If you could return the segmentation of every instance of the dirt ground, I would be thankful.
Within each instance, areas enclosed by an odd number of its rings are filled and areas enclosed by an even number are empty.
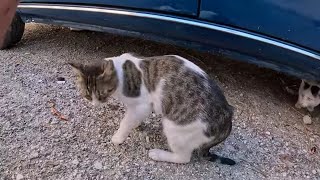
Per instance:
[[[284,89],[288,87],[297,90],[300,82],[296,79],[273,71],[207,54],[138,39],[92,32],[75,32],[65,28],[34,24],[28,24],[22,41],[18,46],[8,50],[0,51],[0,180],[9,179],[162,179],[262,179],[320,179],[320,120],[314,116],[312,125],[304,125],[302,118],[307,112],[303,110],[297,110],[294,106],[297,96],[289,93]],[[189,164],[182,165],[154,162],[147,157],[148,150],[155,147],[166,148],[166,141],[161,132],[160,119],[152,116],[140,127],[132,133],[126,143],[120,146],[114,146],[110,141],[112,135],[116,130],[124,112],[124,107],[112,98],[104,107],[95,108],[80,98],[73,82],[74,76],[66,62],[85,62],[96,61],[106,57],[119,55],[125,52],[134,52],[144,56],[176,54],[186,57],[205,69],[218,83],[223,89],[228,100],[236,109],[235,113],[233,130],[229,138],[222,144],[211,149],[218,154],[233,158],[238,163],[234,166],[227,166],[194,158]],[[69,121],[63,121],[53,115],[50,108],[53,104]],[[60,77],[65,78],[65,83],[57,82]]]

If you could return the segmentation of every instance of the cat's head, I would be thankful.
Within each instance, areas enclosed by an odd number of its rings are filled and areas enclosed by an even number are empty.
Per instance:
[[[313,111],[314,107],[318,106],[320,103],[320,83],[318,82],[302,80],[299,90],[299,97],[297,102],[295,106],[298,108],[299,108],[303,107],[308,109],[309,111]]]
[[[115,92],[118,86],[118,79],[116,71],[112,60],[107,61],[105,60],[93,65],[85,65],[73,63],[69,63],[71,66],[77,77],[76,83],[80,92],[81,96],[88,100],[94,105],[98,105],[98,104],[106,102],[109,97]]]

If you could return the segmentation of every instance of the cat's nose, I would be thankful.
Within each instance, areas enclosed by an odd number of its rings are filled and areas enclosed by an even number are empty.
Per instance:
[[[100,104],[100,102],[96,100],[93,100],[92,103],[93,106],[99,106]]]

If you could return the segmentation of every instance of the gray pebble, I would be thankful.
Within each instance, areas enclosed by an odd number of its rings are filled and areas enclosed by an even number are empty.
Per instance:
[[[21,174],[17,174],[16,179],[17,180],[21,180],[25,177]]]
[[[94,168],[100,170],[103,168],[102,162],[98,161],[95,161],[94,164]]]
[[[312,121],[310,116],[309,115],[305,115],[303,118],[303,120],[304,124],[308,125],[312,124]]]
[[[79,163],[80,162],[76,159],[71,162],[71,163],[75,165],[78,165]]]

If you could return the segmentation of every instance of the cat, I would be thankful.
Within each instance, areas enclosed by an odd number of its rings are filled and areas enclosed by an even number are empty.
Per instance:
[[[153,112],[162,115],[162,119],[163,131],[166,137],[171,151],[167,151],[160,149],[153,149],[149,151],[149,157],[156,161],[160,161],[176,163],[186,163],[190,162],[193,152],[197,152],[202,157],[211,161],[218,161],[223,164],[234,165],[236,161],[210,153],[209,149],[225,140],[230,134],[232,127],[233,107],[229,105],[223,93],[213,80],[201,69],[193,63],[182,57],[175,55],[168,55],[153,57],[139,57],[129,53],[114,57],[106,58],[99,63],[85,66],[81,64],[69,63],[77,76],[77,84],[81,95],[95,105],[109,101],[108,97],[113,97],[123,102],[127,108],[125,116],[120,123],[120,127],[113,136],[111,140],[114,144],[122,144],[126,139],[131,131],[136,127]]]
[[[295,105],[296,108],[307,108],[311,113],[314,109],[314,108],[320,104],[320,91],[319,93],[320,87],[320,82],[312,81],[302,80],[299,89],[299,95],[297,103]]]

